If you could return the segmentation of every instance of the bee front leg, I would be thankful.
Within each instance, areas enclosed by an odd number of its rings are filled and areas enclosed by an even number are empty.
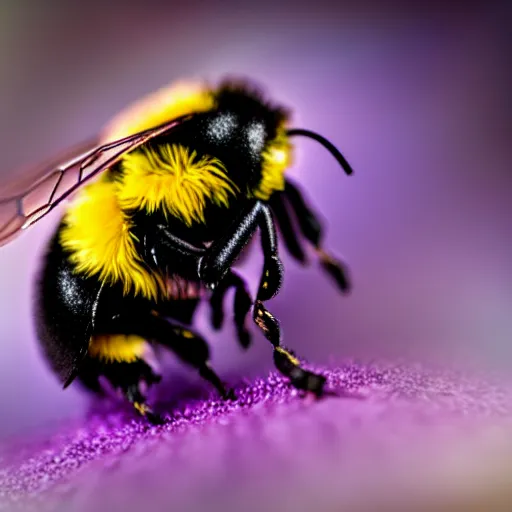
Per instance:
[[[326,380],[323,376],[304,369],[294,354],[281,345],[281,331],[279,322],[266,308],[262,303],[275,296],[278,292],[282,283],[283,269],[278,254],[277,236],[272,215],[268,206],[257,202],[239,221],[235,229],[229,233],[228,238],[213,246],[211,251],[203,260],[203,276],[211,276],[222,276],[229,271],[229,267],[233,262],[255,230],[259,227],[261,234],[261,241],[264,257],[264,266],[256,301],[253,310],[253,320],[273,346],[274,363],[276,367],[283,375],[287,377],[295,388],[309,392],[320,397],[323,393]]]
[[[199,266],[199,275],[201,279],[209,289],[214,290],[226,275],[258,227],[261,232],[262,247],[265,259],[263,273],[257,297],[261,300],[268,300],[277,294],[282,282],[283,268],[277,253],[277,238],[270,209],[260,201],[255,201],[246,208],[229,230],[220,240],[215,243],[201,259]]]
[[[279,322],[266,308],[262,303],[277,294],[282,282],[282,266],[277,254],[277,235],[270,211],[267,207],[263,216],[264,222],[261,232],[265,264],[257,299],[253,311],[253,320],[274,347],[274,362],[277,369],[284,375],[289,378],[292,385],[298,389],[310,392],[317,396],[322,396],[326,380],[324,376],[309,371],[303,368],[295,355],[281,345],[281,331]]]
[[[276,296],[280,289],[283,281],[283,266],[278,255],[278,241],[273,219],[272,214],[268,206],[261,209],[260,220],[261,241],[264,257],[264,265],[257,296],[258,301],[266,301]]]
[[[279,372],[289,379],[292,385],[296,388],[301,390],[310,392],[319,397],[323,395],[326,378],[322,375],[310,371],[303,368],[298,358],[281,344],[281,331],[279,322],[266,308],[259,299],[254,306],[253,317],[255,323],[261,330],[266,338],[270,341],[274,348],[273,356],[275,365]]]

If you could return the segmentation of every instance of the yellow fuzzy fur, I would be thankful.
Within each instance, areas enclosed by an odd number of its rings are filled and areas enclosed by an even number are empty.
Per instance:
[[[204,211],[208,201],[220,206],[228,207],[230,195],[234,197],[237,186],[228,178],[226,170],[218,159],[204,156],[198,159],[196,152],[180,145],[168,144],[160,147],[156,150],[147,148],[127,154],[122,162],[123,182],[118,194],[121,206],[125,209],[144,209],[151,213],[160,208],[166,214],[170,214],[180,218],[188,227],[194,223],[205,222]]]
[[[89,346],[88,355],[93,358],[97,358],[106,362],[122,362],[131,363],[142,358],[146,349],[146,340],[136,335],[113,334],[109,335],[97,335],[92,337]]]
[[[80,194],[69,207],[64,217],[65,225],[61,232],[61,242],[64,248],[72,252],[70,258],[77,271],[90,275],[97,275],[102,282],[112,283],[121,281],[125,294],[133,293],[155,300],[165,291],[165,282],[163,277],[146,269],[135,248],[135,240],[130,231],[130,224],[121,210],[117,199],[115,182],[99,180],[83,188]]]
[[[285,180],[284,174],[287,168],[291,165],[292,155],[292,147],[286,134],[283,126],[278,131],[276,138],[269,142],[262,155],[262,177],[257,187],[253,192],[254,197],[263,200],[268,200],[274,192],[284,190]]]

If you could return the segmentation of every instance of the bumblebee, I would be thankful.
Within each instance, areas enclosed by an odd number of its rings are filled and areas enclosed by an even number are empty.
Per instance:
[[[35,298],[36,325],[39,342],[49,364],[65,388],[76,380],[91,391],[102,393],[105,378],[142,415],[157,423],[160,419],[147,402],[147,388],[161,380],[161,376],[150,363],[152,355],[159,346],[170,350],[184,363],[191,366],[227,400],[235,395],[212,368],[208,343],[191,325],[200,300],[210,301],[212,326],[218,330],[224,322],[224,299],[229,289],[234,289],[232,312],[239,343],[246,349],[250,344],[250,317],[273,346],[274,365],[296,388],[320,396],[324,391],[325,377],[304,368],[298,358],[281,343],[280,323],[264,304],[278,294],[283,278],[283,268],[278,252],[278,233],[291,257],[305,265],[307,245],[342,292],[350,289],[345,265],[323,249],[323,228],[297,185],[285,175],[293,160],[292,136],[307,136],[322,144],[337,160],[348,175],[353,171],[341,153],[325,138],[309,130],[289,128],[289,111],[266,100],[262,92],[245,81],[227,80],[215,86],[202,83],[179,83],[166,87],[132,105],[115,117],[96,139],[41,170],[37,181],[0,201],[0,240],[4,244],[66,200],[65,210],[50,241],[38,277]],[[264,259],[257,295],[252,298],[245,280],[233,266],[258,230]]]

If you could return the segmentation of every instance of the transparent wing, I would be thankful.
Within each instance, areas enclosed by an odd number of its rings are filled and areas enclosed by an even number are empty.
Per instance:
[[[17,182],[3,189],[0,196],[0,246],[4,245],[43,217],[90,179],[104,170],[112,166],[120,160],[124,154],[137,148],[156,136],[163,135],[171,131],[190,116],[184,116],[155,128],[126,137],[117,141],[99,145],[97,140],[89,142],[75,149],[71,155],[69,151],[58,162],[43,166],[28,181],[25,177],[21,185]],[[9,189],[19,191],[9,193]]]

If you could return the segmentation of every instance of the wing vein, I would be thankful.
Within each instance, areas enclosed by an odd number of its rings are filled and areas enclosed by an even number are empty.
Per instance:
[[[126,153],[135,149],[157,136],[169,133],[187,119],[191,118],[194,114],[189,114],[163,124],[118,140],[101,144],[95,142],[93,148],[90,143],[88,149],[80,152],[75,156],[66,159],[59,165],[45,166],[39,174],[39,179],[32,180],[30,186],[20,193],[12,195],[6,198],[0,198],[0,246],[11,240],[18,234],[45,216],[85,183],[103,171],[118,162]],[[77,178],[73,179],[69,187],[58,193],[65,176],[74,171],[77,172]],[[48,188],[57,176],[56,182],[49,191]],[[99,136],[96,140],[101,140]]]

